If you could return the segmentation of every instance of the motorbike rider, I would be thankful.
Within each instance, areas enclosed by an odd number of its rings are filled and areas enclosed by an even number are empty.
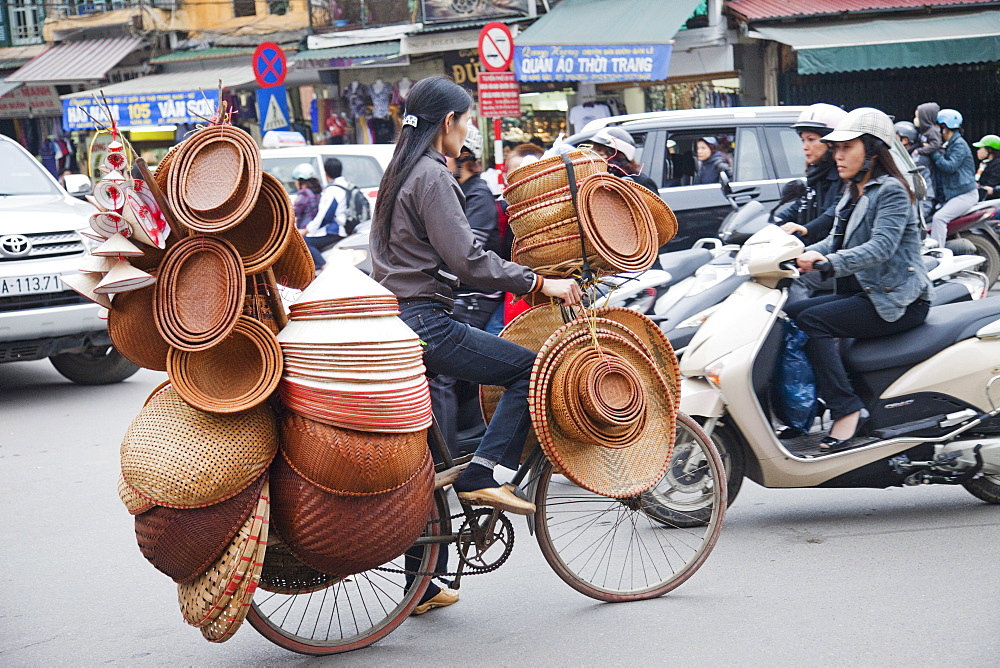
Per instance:
[[[944,142],[939,150],[930,154],[935,167],[935,187],[942,204],[932,217],[931,235],[940,247],[945,247],[948,223],[955,218],[964,214],[968,209],[980,200],[975,179],[975,168],[971,149],[961,133],[963,118],[959,112],[953,109],[942,109],[938,114],[937,119]]]
[[[803,300],[786,307],[786,312],[809,337],[805,350],[815,371],[818,392],[830,410],[834,423],[819,448],[826,453],[848,449],[860,423],[863,404],[850,383],[837,344],[837,338],[872,338],[910,330],[925,321],[934,289],[921,259],[921,238],[913,194],[888,150],[895,136],[892,120],[879,109],[861,108],[851,111],[823,141],[835,145],[834,156],[838,172],[848,186],[837,208],[833,230],[827,238],[810,246],[796,260],[801,272],[811,272],[817,262],[828,262],[837,281],[835,294]]]
[[[293,169],[292,176],[298,187],[293,207],[295,215],[297,229],[304,229],[317,213],[323,189],[317,178],[316,171],[310,163],[301,163]]]
[[[919,132],[916,126],[908,121],[899,121],[894,126],[897,136],[903,146],[911,155],[923,181],[925,192],[925,198],[920,202],[921,212],[925,221],[930,219],[933,210],[935,195],[933,176],[933,162],[929,156],[922,154],[918,151],[922,146]]]
[[[788,205],[776,214],[776,218],[784,223],[780,229],[805,237],[808,242],[815,242],[826,237],[833,223],[834,208],[843,191],[844,185],[837,172],[830,145],[822,141],[848,113],[842,109],[826,103],[817,103],[810,106],[802,112],[793,127],[800,136],[806,160],[806,191],[804,195]]]
[[[972,144],[977,150],[977,156],[980,164],[975,176],[977,182],[981,200],[996,199],[1000,198],[1000,154],[1000,136],[989,134],[982,137],[979,141]]]
[[[608,172],[614,175],[631,180],[645,187],[655,193],[658,189],[655,182],[647,176],[641,173],[641,166],[634,161],[636,152],[636,145],[632,135],[620,127],[603,127],[589,140],[593,146],[593,150],[608,161]]]

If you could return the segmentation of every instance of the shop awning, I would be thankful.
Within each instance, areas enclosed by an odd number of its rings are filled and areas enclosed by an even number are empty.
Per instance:
[[[843,22],[834,24],[787,27],[757,26],[751,36],[787,44],[796,50],[798,57],[798,74],[812,74],[936,66],[998,61],[1000,57],[1000,12],[993,10],[959,15],[938,14],[931,18],[906,18]]]
[[[21,46],[0,48],[0,70],[6,70],[15,69],[23,66],[46,51],[51,46],[47,44],[40,44],[36,45]]]
[[[22,82],[14,82],[0,81],[0,98],[1,98],[16,89],[22,85]]]
[[[691,16],[702,0],[564,0],[516,37],[515,46],[645,44],[666,44],[672,41],[676,32]]]
[[[397,64],[406,64],[396,62],[406,57],[401,56],[401,45],[400,40],[387,41],[364,44],[356,44],[317,49],[311,49],[299,52],[288,59],[307,67],[342,69],[352,67]]]
[[[220,79],[226,89],[246,84],[255,80],[251,65],[226,68],[211,68],[200,70],[184,71],[151,75],[119,83],[106,85],[100,88],[64,95],[61,99],[84,98],[99,98],[102,90],[106,96],[118,96],[137,95],[183,91],[217,91]]]
[[[48,83],[53,84],[64,84],[104,79],[108,72],[133,51],[141,47],[143,42],[140,38],[129,36],[123,37],[88,40],[61,43],[44,52],[7,77],[7,81]]]

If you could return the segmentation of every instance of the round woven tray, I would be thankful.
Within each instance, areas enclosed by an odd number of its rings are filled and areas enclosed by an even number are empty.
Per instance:
[[[271,267],[284,252],[290,241],[290,235],[297,234],[293,224],[294,216],[290,200],[284,188],[276,178],[264,173],[259,197],[244,221],[218,235],[232,243],[239,253],[247,274],[259,273]]]
[[[651,359],[672,392],[675,405],[680,406],[680,388],[681,376],[678,362],[674,349],[660,327],[646,316],[635,311],[622,307],[604,307],[590,311],[589,316],[595,323],[608,328],[619,327],[618,333],[642,348]]]
[[[677,235],[678,222],[673,211],[659,195],[633,181],[622,180],[626,185],[633,189],[640,199],[649,209],[656,228],[658,247],[662,247]]]
[[[649,209],[642,201],[637,193],[621,179],[607,174],[599,174],[581,181],[578,201],[584,236],[609,267],[617,271],[638,272],[650,268],[656,259],[658,248],[655,224]]]
[[[207,350],[189,351],[172,348],[167,354],[167,371],[174,388],[183,400],[195,408],[212,413],[234,413],[244,411],[261,403],[277,388],[282,372],[282,352],[275,336],[265,325],[247,316],[240,316],[233,330],[226,338]]]
[[[432,511],[434,482],[432,461],[428,450],[419,472],[406,484],[397,490],[374,496],[342,496],[325,492],[298,475],[281,456],[276,458],[271,469],[271,476],[274,525],[293,554],[301,561],[317,571],[338,576],[352,575],[382,565],[403,554],[423,532]]]
[[[277,419],[270,408],[264,404],[242,413],[222,415],[200,411],[185,403],[172,387],[166,387],[148,400],[128,429],[121,446],[122,476],[136,495],[158,505],[177,508],[196,508],[215,504],[235,496],[260,476],[278,451]]]
[[[267,550],[259,583],[259,588],[272,593],[288,595],[306,594],[322,590],[343,579],[322,573],[306,565],[293,555],[275,529],[269,533]]]
[[[234,328],[242,312],[245,292],[245,282],[243,266],[236,249],[228,241],[207,235],[192,235],[183,239],[169,249],[161,265],[156,286],[156,298],[154,304],[154,322],[164,339],[175,348],[192,351],[210,348],[226,337]]]
[[[316,271],[314,263],[304,239],[301,234],[296,231],[289,235],[289,241],[284,251],[278,258],[272,268],[278,284],[303,291],[314,280]]]
[[[426,430],[401,434],[382,434],[341,429],[292,414],[283,417],[281,428],[281,450],[290,466],[303,477],[324,490],[335,494],[362,495],[381,493],[397,489],[408,481],[420,470],[427,453]]]
[[[541,196],[567,186],[569,182],[565,164],[562,156],[554,156],[519,167],[508,175],[509,186],[504,190],[504,199],[513,206],[535,197]],[[591,151],[577,150],[567,154],[572,162],[577,182],[595,174],[607,172],[607,162],[597,154]]]
[[[108,329],[112,342],[117,350],[128,360],[142,367],[159,371],[166,371],[167,367],[166,363],[167,353],[170,347],[157,328],[150,326],[154,312],[155,284],[144,288],[118,294],[108,315]]]
[[[266,479],[266,472],[253,483],[237,495],[226,501],[198,509],[176,509],[157,506],[135,517],[135,532],[140,551],[152,565],[178,583],[189,582],[205,572],[219,557],[249,518],[257,504]]]

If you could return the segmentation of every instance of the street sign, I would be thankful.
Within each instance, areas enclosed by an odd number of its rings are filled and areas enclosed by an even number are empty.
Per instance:
[[[480,32],[478,44],[479,57],[484,68],[489,72],[500,72],[508,70],[513,59],[514,45],[513,37],[509,29],[504,23],[492,22],[485,25]]]
[[[521,116],[520,101],[520,87],[512,71],[503,71],[499,72],[479,72],[478,80],[479,115],[488,118],[517,117]]]
[[[262,88],[267,88],[283,85],[287,72],[287,64],[285,54],[279,45],[272,42],[264,42],[257,47],[252,58],[253,69],[257,83]]]
[[[269,87],[256,90],[258,115],[262,133],[273,130],[286,130],[289,125],[289,112],[286,87],[282,86]]]

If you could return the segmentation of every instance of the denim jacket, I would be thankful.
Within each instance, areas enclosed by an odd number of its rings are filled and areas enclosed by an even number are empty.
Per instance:
[[[965,140],[958,131],[945,143],[941,150],[930,154],[935,166],[934,173],[935,183],[940,201],[944,202],[957,196],[976,189],[977,185],[975,179],[975,166],[971,149]]]
[[[894,177],[883,175],[868,181],[848,221],[841,250],[832,253],[833,235],[807,248],[825,255],[833,266],[835,277],[854,275],[873,304],[879,316],[888,322],[900,320],[909,304],[919,299],[932,300],[933,286],[922,261],[920,236],[916,211],[903,184]],[[849,202],[850,192],[848,188],[837,206],[838,213]]]

